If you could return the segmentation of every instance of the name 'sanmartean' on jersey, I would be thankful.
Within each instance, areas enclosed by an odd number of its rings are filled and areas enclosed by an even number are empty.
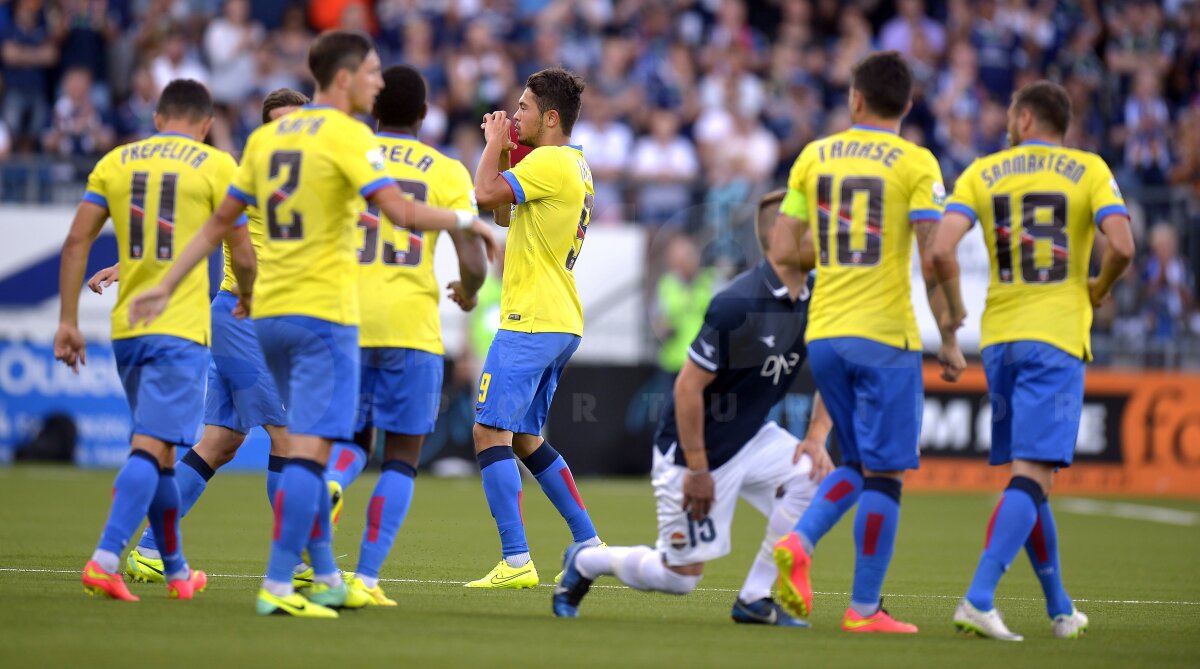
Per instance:
[[[444,354],[438,307],[440,293],[433,262],[439,233],[435,231],[419,232],[396,228],[380,218],[378,208],[371,206],[361,213],[358,254],[360,266],[359,291],[361,309],[360,342],[363,347],[388,347],[416,349],[439,355]],[[378,133],[377,139],[382,151],[387,173],[410,198],[442,208],[477,211],[470,174],[462,163],[446,156],[409,135]]]
[[[501,329],[530,333],[553,332],[583,336],[583,313],[576,286],[573,270],[584,240],[594,200],[593,179],[580,145],[536,147],[513,168],[501,174],[512,188],[516,202],[507,237],[501,304]]]
[[[103,157],[89,176],[84,200],[106,208],[114,225],[118,242],[120,279],[117,303],[112,313],[112,339],[122,339],[146,335],[170,335],[208,345],[211,332],[207,267],[202,264],[190,271],[177,288],[163,314],[149,325],[130,326],[128,310],[131,297],[157,285],[169,269],[177,253],[187,245],[223,199],[238,166],[230,155],[178,133],[160,133],[144,140],[117,147]]]
[[[938,163],[931,153],[888,130],[858,124],[847,131],[807,144],[791,170],[788,189],[804,194],[804,202],[817,253],[817,278],[810,307],[807,341],[838,337],[862,337],[905,350],[919,349],[922,343],[911,303],[912,224],[921,220],[940,221],[945,198]]]
[[[1030,340],[1046,342],[1085,360],[1091,360],[1090,331],[1093,316],[1087,285],[1088,272],[1096,225],[1111,214],[1128,215],[1123,198],[1109,167],[1095,154],[1031,140],[1018,146],[974,161],[958,180],[946,209],[980,221],[990,254],[990,283],[981,329],[981,347],[1004,342]]]
[[[307,316],[345,325],[358,325],[360,316],[357,282],[356,228],[363,199],[389,183],[377,141],[366,125],[333,107],[309,104],[294,112],[259,128],[248,139],[244,156],[228,192],[261,211],[266,233],[259,251],[253,316],[261,318],[291,315]]]

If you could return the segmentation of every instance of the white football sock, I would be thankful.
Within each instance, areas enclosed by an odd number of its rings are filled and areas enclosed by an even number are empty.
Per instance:
[[[370,577],[358,575],[357,577],[364,585],[368,589],[372,589],[378,586],[379,581],[378,577]]]
[[[96,562],[104,570],[109,573],[118,573],[120,560],[118,554],[102,549],[96,549],[92,555],[91,560]]]
[[[161,554],[159,550],[152,548],[146,548],[139,545],[136,548],[140,555],[148,559],[161,559]]]
[[[777,577],[777,569],[773,559],[764,561],[760,554],[755,560],[748,574],[738,597],[743,603],[751,603],[770,596],[772,587]]]
[[[506,557],[505,560],[508,565],[513,568],[519,568],[523,567],[531,561],[530,553],[526,552],[519,554]]]
[[[291,596],[294,592],[292,584],[290,580],[286,582],[273,581],[269,579],[264,579],[262,583],[262,587],[274,596],[283,598]]]
[[[340,571],[334,571],[333,573],[324,575],[314,575],[314,582],[326,585],[330,587],[337,587],[343,585],[343,579]]]
[[[613,564],[616,555],[623,555],[631,549],[627,547],[592,547],[578,551],[575,560],[576,568],[584,578],[594,580],[603,575],[614,575]]]
[[[593,554],[589,561],[600,561],[594,554],[608,552],[609,565],[606,570],[598,570],[597,573],[612,573],[628,586],[638,590],[655,591],[672,594],[686,594],[694,590],[700,580],[699,576],[684,576],[676,573],[667,568],[658,552],[649,546],[637,546],[633,547],[610,547],[606,551],[596,550],[580,552]],[[597,567],[593,563],[588,566]]]

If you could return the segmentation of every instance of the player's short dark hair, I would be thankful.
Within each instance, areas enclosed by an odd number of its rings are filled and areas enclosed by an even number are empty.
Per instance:
[[[262,123],[265,124],[271,122],[270,113],[283,107],[302,106],[310,102],[309,98],[300,92],[287,88],[280,88],[271,92],[263,99],[262,108]]]
[[[324,89],[331,85],[338,71],[343,69],[356,70],[374,48],[372,41],[365,35],[350,31],[327,31],[318,36],[311,46],[308,55],[308,65],[311,73],[320,89]]]
[[[579,115],[585,83],[582,77],[562,68],[549,68],[535,73],[527,79],[526,86],[532,94],[542,115],[552,109],[558,111],[564,134],[569,136]]]
[[[894,50],[871,54],[854,66],[851,77],[851,86],[862,95],[867,107],[874,113],[886,119],[898,119],[903,116],[911,99],[913,86],[913,76],[910,68],[899,53]]]
[[[161,92],[156,108],[156,113],[165,119],[185,119],[197,121],[213,117],[213,101],[209,90],[200,82],[190,79],[177,79],[170,82]]]
[[[771,232],[775,225],[781,204],[787,193],[787,189],[778,189],[762,196],[759,200],[755,223],[755,229],[760,248],[764,254],[769,250]]]
[[[420,73],[415,69],[406,65],[393,65],[383,72],[384,87],[376,99],[372,114],[381,127],[406,127],[415,124],[422,118],[426,104],[426,84]]]
[[[1028,109],[1043,128],[1058,135],[1066,134],[1072,116],[1072,107],[1071,100],[1066,90],[1058,84],[1046,80],[1042,80],[1025,85],[1014,94],[1012,104],[1015,111]]]

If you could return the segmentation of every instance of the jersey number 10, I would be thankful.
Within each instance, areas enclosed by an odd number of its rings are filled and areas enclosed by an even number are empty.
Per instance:
[[[882,253],[884,181],[878,177],[847,177],[841,180],[836,215],[832,207],[833,179],[832,175],[819,175],[817,187],[818,211],[819,263],[826,266],[830,265],[830,248],[832,228],[836,227],[837,250],[837,263],[842,266],[870,267],[880,264]],[[865,243],[863,249],[853,249],[851,241],[851,228],[854,217],[855,196],[860,193],[866,194]]]

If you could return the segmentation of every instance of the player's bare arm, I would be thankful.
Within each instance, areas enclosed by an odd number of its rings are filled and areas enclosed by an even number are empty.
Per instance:
[[[701,368],[691,360],[686,360],[677,378],[674,386],[676,419],[679,437],[679,447],[683,452],[688,470],[685,476],[683,506],[694,520],[698,521],[707,517],[715,499],[714,481],[709,470],[704,433],[704,406],[703,391],[717,376]]]
[[[493,256],[497,248],[497,243],[488,226],[469,210],[451,210],[432,207],[405,197],[401,190],[392,183],[377,190],[369,199],[372,204],[376,205],[395,227],[421,231],[444,230],[467,230],[473,232],[483,240],[489,257]]]
[[[84,277],[88,255],[108,216],[108,210],[90,202],[84,202],[79,205],[69,233],[62,247],[60,270],[60,321],[54,342],[55,358],[61,361],[77,373],[79,365],[86,365],[86,343],[78,328],[78,306],[80,290]]]
[[[109,267],[104,268],[98,271],[88,280],[87,285],[90,290],[97,294],[103,294],[103,290],[119,280],[119,262]]]
[[[811,458],[813,465],[809,475],[809,479],[819,481],[832,471],[834,467],[826,446],[829,434],[833,427],[832,419],[819,392],[814,394],[814,401],[811,415],[804,439],[798,443],[793,459],[793,464],[798,463],[803,455],[807,454]]]
[[[1129,266],[1135,253],[1135,246],[1129,219],[1126,215],[1114,214],[1102,219],[1099,227],[1106,240],[1106,247],[1102,260],[1099,275],[1088,280],[1089,296],[1093,307],[1101,306],[1111,291],[1112,287]]]
[[[234,228],[246,205],[241,199],[227,195],[218,208],[184,249],[158,286],[135,296],[130,304],[129,315],[131,326],[143,322],[148,325],[164,311],[172,294],[186,275],[202,261],[214,252],[221,242]]]
[[[966,367],[966,361],[957,340],[957,331],[963,324],[966,314],[959,283],[959,267],[957,261],[956,250],[959,242],[971,227],[971,221],[961,214],[947,211],[939,224],[919,222],[915,225],[929,303],[939,329],[941,337],[938,360],[942,368],[942,379],[952,382],[957,381]]]
[[[475,177],[475,193],[478,206],[484,210],[507,210],[516,200],[512,189],[501,175],[501,170],[492,167],[499,167],[502,155],[514,148],[509,135],[511,122],[504,111],[496,111],[485,115],[482,126],[485,137],[485,147],[477,167]],[[504,224],[507,224],[509,212],[503,211]],[[497,213],[497,224],[501,223],[500,219],[501,213]]]
[[[232,269],[237,283],[239,299],[233,313],[238,319],[250,317],[253,288],[257,271],[257,263],[247,226],[236,226],[226,237],[229,243]]]
[[[486,251],[478,236],[461,231],[454,231],[449,234],[454,243],[459,262],[460,279],[449,283],[447,287],[449,291],[448,297],[464,311],[472,311],[477,303],[477,293],[487,278],[487,264]]]

